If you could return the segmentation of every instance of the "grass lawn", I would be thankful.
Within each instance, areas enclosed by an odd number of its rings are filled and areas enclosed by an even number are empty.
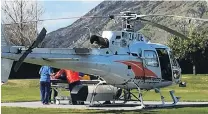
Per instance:
[[[182,80],[186,82],[187,82],[187,87],[183,88],[178,87],[178,85],[171,86],[163,89],[160,90],[162,90],[162,94],[165,96],[165,100],[170,101],[171,99],[169,94],[169,90],[173,90],[174,88],[176,96],[180,96],[181,97],[181,101],[208,101],[208,75],[199,75],[195,76],[191,75],[183,75]],[[5,102],[24,101],[38,101],[40,98],[39,83],[39,79],[19,79],[17,80],[9,80],[8,83],[1,86],[2,93],[1,98],[1,102]],[[160,98],[159,94],[154,92],[155,91],[152,91],[144,93],[144,100],[160,100]],[[138,91],[134,90],[133,92],[137,95],[136,92]]]
[[[39,84],[39,80],[37,79],[16,79],[18,80],[14,79],[16,80],[10,80],[5,84],[1,86],[1,93],[2,91],[1,98],[1,102],[6,102],[23,101],[36,101],[40,99]]]
[[[208,75],[196,75],[198,76],[190,75],[183,75],[182,77],[182,81],[185,81],[187,83],[187,87],[179,87],[178,85],[174,85],[166,88],[161,89],[162,93],[165,97],[165,100],[169,101],[173,101],[172,100],[169,93],[170,90],[175,90],[175,95],[181,97],[180,101],[208,101]],[[151,92],[144,93],[144,100],[160,100],[160,98],[159,93],[155,93],[154,90],[149,91]],[[138,92],[134,90],[133,93]]]
[[[131,114],[135,113],[140,114],[174,114],[207,114],[208,112],[208,108],[192,108],[188,107],[186,108],[182,108],[164,109],[160,109],[148,110],[144,110],[126,111],[113,111],[107,110],[109,111],[101,110],[84,110],[66,109],[59,109],[41,108],[29,108],[11,107],[2,107],[2,114],[64,114],[79,113],[81,114],[86,113],[90,114],[95,113],[116,113]]]

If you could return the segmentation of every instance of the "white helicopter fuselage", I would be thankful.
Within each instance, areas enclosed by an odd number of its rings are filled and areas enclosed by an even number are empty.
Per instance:
[[[174,68],[177,75],[180,75],[180,67],[176,65],[173,67],[173,61],[170,55],[170,49],[166,46],[159,44],[155,44],[146,42],[143,36],[137,33],[122,31],[104,31],[102,37],[107,38],[109,42],[109,48],[92,49],[82,48],[76,48],[72,49],[66,48],[34,48],[33,50],[24,61],[28,63],[42,65],[48,65],[56,68],[60,68],[69,69],[89,74],[97,75],[101,77],[109,84],[113,85],[117,87],[129,89],[136,89],[138,85],[142,89],[150,90],[149,89],[165,87],[180,81],[180,76],[177,76],[177,78],[174,78]],[[17,61],[24,51],[18,54],[18,49],[21,48],[23,49],[25,47],[2,47],[2,58],[7,59],[13,60]],[[165,77],[166,74],[162,74],[163,70],[161,66],[161,61],[157,52],[157,48],[159,50],[161,49],[167,52],[167,56],[166,59],[169,59],[169,63],[167,62],[170,66],[171,73],[170,73]]]

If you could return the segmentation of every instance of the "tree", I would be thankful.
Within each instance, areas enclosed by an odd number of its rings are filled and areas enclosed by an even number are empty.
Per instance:
[[[29,46],[35,39],[37,35],[37,26],[38,22],[34,20],[38,20],[43,11],[41,7],[39,7],[38,3],[34,1],[26,1],[20,0],[16,0],[14,1],[6,1],[2,2],[2,21],[3,33],[5,37],[6,42],[11,45],[16,45]]]
[[[169,43],[168,44],[171,49],[172,49],[173,53],[177,58],[182,59],[188,59],[193,65],[193,74],[197,75],[196,74],[196,67],[197,63],[198,63],[204,59],[208,59],[208,33],[207,28],[200,28],[202,29],[196,28],[191,28],[188,33],[189,39],[182,39],[174,36],[169,39]]]

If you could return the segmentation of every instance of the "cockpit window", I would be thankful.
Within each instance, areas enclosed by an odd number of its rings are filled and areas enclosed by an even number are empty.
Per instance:
[[[121,36],[116,36],[116,39],[121,39]]]
[[[133,33],[129,33],[129,40],[132,40],[133,38]]]
[[[156,55],[155,51],[147,50],[145,51],[144,52],[145,61],[146,65],[150,66],[157,67],[159,66],[158,61],[157,55]]]
[[[132,34],[132,39],[131,37],[132,41],[134,38],[134,34]]]
[[[122,36],[123,38],[127,38],[128,36],[129,35],[125,32],[122,32]]]

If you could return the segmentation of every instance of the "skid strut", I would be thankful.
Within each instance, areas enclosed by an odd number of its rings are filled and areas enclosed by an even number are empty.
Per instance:
[[[174,94],[174,90],[170,91],[169,91],[173,101],[174,106],[178,101],[179,101],[180,97],[176,97]]]
[[[165,103],[165,99],[163,98],[165,98],[162,94],[160,90],[161,89],[155,88],[155,91],[156,93],[160,93],[160,97],[161,97],[162,104],[157,106],[158,107],[162,107],[171,106],[175,106],[176,105],[180,98],[181,97],[176,97],[174,94],[174,90],[169,91],[170,93],[171,99],[172,97],[173,103],[171,104],[167,104]]]
[[[96,83],[95,89],[94,87],[92,97],[90,101],[90,106],[91,106],[95,105],[93,104],[94,102],[94,98],[96,94],[96,90],[98,86],[103,84],[107,82],[105,81],[100,81],[97,85]]]
[[[165,105],[165,99],[163,98],[165,98],[162,94],[159,88],[155,88],[155,92],[160,94],[161,102],[162,100],[162,105]]]
[[[141,90],[139,86],[134,82],[134,83],[137,87],[139,94],[139,100],[141,104],[142,105],[137,108],[141,109],[145,108],[145,106],[143,102],[143,98]]]

